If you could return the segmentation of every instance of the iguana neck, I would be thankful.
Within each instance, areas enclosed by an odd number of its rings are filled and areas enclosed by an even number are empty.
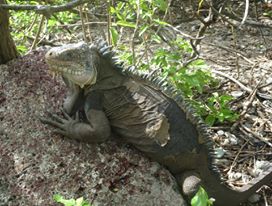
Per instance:
[[[124,83],[128,78],[120,72],[112,65],[110,61],[107,61],[102,59],[98,65],[99,65],[97,69],[98,72],[97,77],[96,84],[86,87],[86,91],[99,89],[102,90],[106,90],[116,88],[122,86]]]

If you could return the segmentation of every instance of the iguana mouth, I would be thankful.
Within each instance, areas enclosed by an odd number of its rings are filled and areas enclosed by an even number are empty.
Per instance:
[[[53,74],[58,75],[62,74],[75,75],[77,76],[84,75],[83,72],[84,74],[83,70],[75,69],[73,68],[81,68],[84,66],[71,61],[69,62],[62,61],[58,60],[50,59],[46,59],[47,64],[50,65],[49,70],[50,73]]]
[[[62,74],[60,73],[62,72],[58,72],[50,70],[48,72],[53,78],[54,79]]]

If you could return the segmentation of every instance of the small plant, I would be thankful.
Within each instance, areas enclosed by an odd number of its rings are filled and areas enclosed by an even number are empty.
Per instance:
[[[75,200],[76,199],[65,199],[62,195],[58,194],[55,194],[53,197],[54,201],[58,203],[62,203],[65,206],[91,206],[91,204],[90,204],[83,199],[83,197],[81,197]]]
[[[212,206],[214,201],[214,199],[213,198],[209,198],[205,190],[204,190],[201,186],[195,196],[191,199],[191,206]]]
[[[193,103],[198,112],[201,116],[205,118],[205,122],[209,125],[211,126],[218,122],[221,123],[228,121],[226,122],[233,122],[239,118],[239,115],[230,109],[229,104],[233,99],[233,97],[228,95],[220,95],[216,92],[214,93],[213,93],[211,97],[208,98],[205,104],[201,102],[194,101]]]
[[[135,38],[139,39],[141,43],[140,47],[146,47],[151,41],[154,42],[154,41],[160,44],[161,40],[157,32],[161,26],[168,24],[159,18],[161,13],[166,14],[168,5],[167,1],[163,0],[157,0],[153,1],[149,0],[127,0],[129,1],[119,2],[115,5],[110,7],[110,15],[114,20],[111,25],[110,31],[112,43],[115,47],[117,45],[117,41],[121,38],[118,31],[121,28],[126,28],[131,30],[132,32],[131,43],[130,48],[126,46],[126,53],[133,53],[131,54],[133,64],[136,64],[136,60],[137,56],[134,50],[134,42]]]
[[[228,95],[221,95],[221,96],[217,93],[213,93],[213,96],[209,98],[207,104],[209,113],[206,118],[205,120],[209,125],[213,125],[217,120],[221,123],[223,123],[225,121],[233,122],[238,119],[239,115],[233,111],[229,108],[229,104],[233,99],[233,97]]]
[[[218,82],[213,78],[205,61],[198,59],[190,62],[190,64],[183,64],[182,60],[188,59],[192,54],[193,50],[189,42],[181,38],[177,38],[169,42],[165,48],[160,48],[152,50],[151,55],[147,55],[149,49],[149,53],[151,43],[158,43],[162,44],[161,38],[154,28],[159,28],[169,24],[159,19],[161,14],[167,12],[167,2],[163,0],[150,1],[148,0],[131,0],[124,2],[119,2],[115,7],[111,6],[110,13],[115,19],[115,22],[112,24],[111,31],[112,42],[119,52],[119,57],[127,65],[136,65],[139,70],[150,72],[151,69],[164,79],[168,81],[178,89],[183,92],[185,98],[192,103],[199,115],[202,116],[206,123],[211,126],[218,122],[221,123],[228,121],[233,122],[238,118],[238,115],[230,109],[229,104],[232,99],[229,95],[219,95],[216,92],[204,100],[197,99],[197,97],[205,92],[209,88],[216,88]],[[132,40],[132,48],[120,43],[117,46],[117,40],[120,38],[117,30],[121,28],[133,29]],[[134,53],[134,44],[133,40],[137,33],[137,39],[141,40],[139,46],[141,52]],[[202,0],[199,5],[201,8]]]

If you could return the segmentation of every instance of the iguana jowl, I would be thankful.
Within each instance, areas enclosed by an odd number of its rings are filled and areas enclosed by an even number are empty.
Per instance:
[[[172,88],[160,79],[145,75],[138,74],[134,68],[123,69],[121,64],[117,64],[112,52],[104,41],[100,41],[95,44],[89,45],[85,43],[70,44],[60,47],[51,49],[45,56],[51,72],[60,73],[69,89],[69,93],[64,103],[65,119],[54,115],[52,119],[42,119],[45,123],[53,125],[59,133],[68,137],[92,143],[107,141],[112,131],[116,134],[116,138],[120,138],[133,145],[152,159],[157,161],[169,169],[176,178],[185,196],[189,199],[198,189],[199,185],[203,186],[211,197],[216,198],[215,205],[220,206],[235,206],[244,201],[260,187],[264,184],[268,184],[272,177],[272,166],[262,177],[257,178],[254,185],[243,188],[239,191],[232,190],[221,182],[214,164],[213,149],[211,138],[207,132],[207,128],[179,92]],[[78,111],[82,106],[84,110],[84,120],[78,119]]]

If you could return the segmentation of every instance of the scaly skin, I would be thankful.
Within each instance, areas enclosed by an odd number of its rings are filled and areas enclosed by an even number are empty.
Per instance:
[[[266,176],[259,179],[252,187],[236,191],[232,190],[220,182],[213,165],[212,144],[206,127],[188,104],[183,99],[181,94],[158,79],[144,75],[140,75],[132,68],[126,71],[113,60],[112,54],[105,42],[101,41],[96,44],[90,46],[84,43],[73,44],[51,49],[45,56],[51,72],[56,72],[61,74],[71,93],[65,101],[64,109],[67,113],[64,119],[53,114],[53,119],[43,119],[44,122],[57,128],[57,132],[71,138],[92,143],[103,142],[109,138],[112,130],[120,138],[131,144],[151,158],[157,161],[169,169],[176,178],[186,199],[191,198],[201,185],[207,190],[209,195],[216,199],[215,206],[235,206],[244,201],[260,187],[270,181],[272,177],[272,167],[268,171]],[[80,106],[84,107],[85,118],[81,120],[77,117]],[[68,114],[76,117],[72,119]]]

